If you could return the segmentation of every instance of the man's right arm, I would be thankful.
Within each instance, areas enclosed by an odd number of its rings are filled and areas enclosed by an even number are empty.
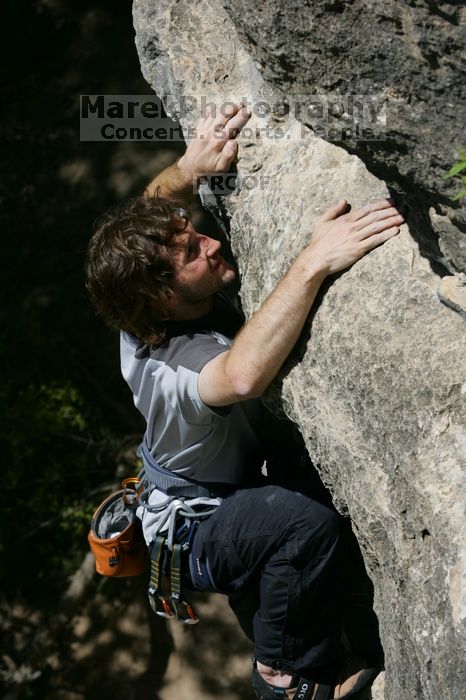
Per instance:
[[[198,384],[199,392],[204,403],[211,406],[222,406],[261,396],[275,376],[297,341],[323,280],[329,275],[347,268],[372,249],[399,233],[399,227],[404,220],[390,200],[382,200],[345,215],[348,204],[343,200],[327,211],[317,222],[309,244],[298,256],[285,276],[261,307],[245,325],[233,342],[231,349],[209,362],[200,373]]]

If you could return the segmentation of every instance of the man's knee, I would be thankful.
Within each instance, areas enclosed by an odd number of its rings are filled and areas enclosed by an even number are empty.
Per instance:
[[[302,542],[305,541],[309,549],[309,556],[313,557],[323,555],[336,548],[340,541],[343,522],[343,518],[337,512],[310,499],[307,499],[306,507],[300,509],[295,528],[297,536]]]
[[[343,524],[343,518],[336,511],[323,507],[324,512],[319,530],[321,535],[329,544],[337,542],[340,538]]]

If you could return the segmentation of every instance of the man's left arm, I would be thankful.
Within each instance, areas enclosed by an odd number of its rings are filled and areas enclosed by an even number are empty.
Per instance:
[[[238,145],[235,139],[252,114],[241,102],[230,106],[224,110],[225,114],[218,109],[214,113],[209,109],[197,124],[195,138],[188,144],[185,154],[176,162],[161,172],[147,187],[145,191],[146,196],[150,197],[159,196],[167,198],[180,200],[188,204],[195,194],[196,186],[201,177],[210,174],[227,172],[237,155]]]

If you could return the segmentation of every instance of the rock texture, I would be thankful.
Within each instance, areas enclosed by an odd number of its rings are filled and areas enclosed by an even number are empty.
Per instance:
[[[387,140],[371,142],[349,139],[343,146],[362,158],[369,170],[395,190],[403,192],[420,223],[419,236],[422,252],[449,269],[466,271],[466,213],[464,207],[452,204],[449,197],[455,191],[451,181],[444,182],[443,176],[457,157],[456,147],[465,145],[466,101],[466,8],[464,3],[384,0],[304,0],[288,4],[280,0],[266,0],[258,6],[250,0],[227,0],[224,4],[250,54],[259,63],[262,76],[281,93],[305,95],[379,95],[387,99]],[[449,215],[454,233],[450,246],[443,226],[428,213],[432,207],[434,214]],[[320,119],[316,116],[306,121],[314,128],[319,127]],[[437,246],[437,237],[445,240],[445,246]],[[343,116],[336,120],[340,125],[348,122]]]
[[[461,269],[460,238],[454,238],[459,216],[448,208],[430,213],[446,236],[443,248],[433,233],[423,195],[439,181],[441,166],[422,183],[408,164],[412,138],[422,147],[431,133],[424,123],[409,120],[400,104],[398,140],[393,144],[407,159],[386,158],[391,182],[404,182],[417,203],[401,234],[325,285],[300,341],[267,396],[269,403],[299,424],[310,453],[341,512],[350,515],[375,587],[376,604],[387,661],[385,699],[462,700],[465,686],[464,661],[466,557],[463,531],[464,505],[466,358],[460,275],[441,283],[439,261],[453,275]],[[230,222],[232,246],[242,274],[242,303],[248,316],[259,306],[308,239],[314,219],[339,198],[346,197],[355,208],[388,192],[387,183],[374,176],[374,161],[384,168],[385,156],[375,145],[366,165],[358,156],[320,138],[294,118],[275,115],[252,117],[253,138],[241,137],[236,191],[220,203]],[[254,101],[280,99],[279,92],[298,76],[300,62],[284,64],[286,56],[302,50],[301,92],[317,92],[321,86],[306,60],[306,51],[312,51],[314,37],[301,32],[303,21],[294,20],[286,3],[229,2],[224,9],[212,0],[135,0],[134,9],[136,40],[144,76],[161,97],[191,95],[222,101],[245,96]],[[456,55],[454,23],[451,55],[437,42],[435,32],[418,34],[415,4],[400,10],[394,3],[385,3],[386,13],[405,13],[404,35],[398,41],[409,47],[414,38],[436,50],[446,75],[461,61]],[[348,45],[346,52],[354,55],[351,91],[363,93],[356,76],[370,75],[373,67],[366,54]],[[308,13],[322,11],[321,23],[353,9],[353,4],[316,2]],[[439,27],[448,12],[419,4],[419,15]],[[200,113],[195,109],[183,114],[168,105],[173,117],[181,117],[182,127],[194,126]],[[431,151],[446,160],[447,140],[454,135],[456,112],[449,132],[436,135],[443,145]],[[289,18],[279,47],[277,21],[285,15]],[[374,41],[369,24],[361,25],[365,43]],[[382,68],[373,74],[381,88],[385,85]],[[429,110],[432,93],[421,93]],[[334,72],[339,76],[343,69],[335,61]],[[440,111],[440,96],[431,111]],[[415,85],[427,86],[425,77]],[[449,308],[441,302],[453,298]]]

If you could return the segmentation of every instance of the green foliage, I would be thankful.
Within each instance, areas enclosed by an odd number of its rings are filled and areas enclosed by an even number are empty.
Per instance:
[[[461,173],[466,170],[466,153],[462,149],[458,148],[460,160],[452,166],[448,172],[444,177],[444,179],[448,179],[460,176]],[[461,198],[466,196],[466,175],[462,175],[460,179],[461,179],[462,185],[464,185],[463,189],[455,195],[452,199],[454,200],[458,200]]]
[[[43,385],[39,388],[39,399],[38,404],[40,408],[37,418],[46,425],[52,425],[58,430],[67,430],[74,429],[82,433],[87,427],[86,419],[83,414],[85,409],[83,401],[77,389],[68,382],[63,386],[60,386],[55,383],[49,386]]]
[[[68,381],[61,384],[55,381],[37,386],[32,384],[20,389],[14,381],[9,381],[0,390],[0,436],[5,463],[3,478],[3,502],[0,514],[0,546],[3,586],[7,591],[13,584],[26,594],[64,585],[64,577],[73,572],[79,564],[86,548],[86,535],[92,514],[101,495],[89,496],[95,486],[111,478],[119,443],[115,435],[103,427],[93,408],[87,404],[77,388]]]

